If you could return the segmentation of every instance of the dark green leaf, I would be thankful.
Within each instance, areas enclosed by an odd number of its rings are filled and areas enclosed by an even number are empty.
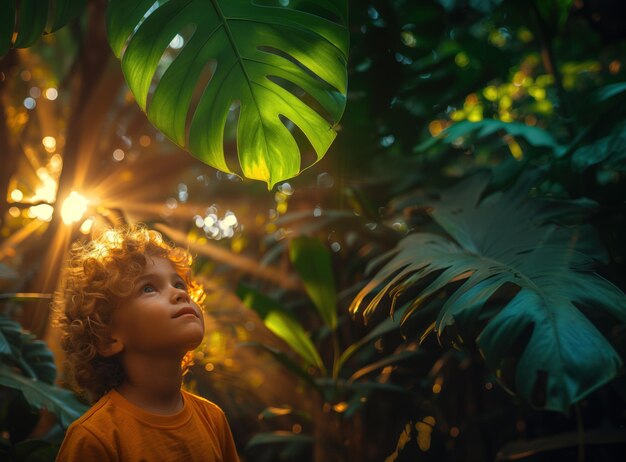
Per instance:
[[[451,143],[460,137],[467,136],[474,133],[477,138],[484,138],[500,131],[515,137],[522,137],[530,144],[537,147],[542,147],[557,148],[559,146],[550,133],[540,128],[529,126],[525,124],[517,122],[504,122],[497,120],[486,119],[478,122],[462,121],[454,124],[442,132],[441,136],[444,142]]]
[[[383,293],[391,290],[400,293],[431,275],[436,276],[419,295],[419,299],[426,299],[456,281],[465,281],[446,301],[437,318],[436,330],[440,335],[446,326],[456,323],[466,331],[473,332],[489,366],[497,373],[522,342],[523,351],[517,358],[515,381],[517,391],[531,402],[541,374],[547,374],[544,408],[566,412],[571,405],[614,377],[622,363],[612,346],[579,309],[578,305],[612,315],[626,322],[626,297],[618,288],[593,272],[594,265],[605,256],[593,229],[587,226],[565,227],[556,224],[563,214],[571,216],[572,208],[526,198],[532,182],[527,176],[508,191],[481,199],[490,178],[478,175],[449,191],[432,213],[433,217],[455,241],[438,235],[421,233],[407,236],[389,256],[394,256],[354,300],[351,310],[358,310],[364,296],[383,282]],[[488,322],[482,332],[474,332],[475,322],[489,299],[507,283],[516,286],[521,290],[501,308],[484,313]],[[376,306],[371,304],[364,310],[367,316]],[[405,314],[405,318],[412,314],[412,309]]]
[[[87,407],[80,403],[72,392],[35,380],[26,378],[13,372],[4,365],[0,365],[0,385],[15,389],[21,391],[25,398],[32,407],[39,408],[44,408],[55,414],[59,419],[62,426],[67,427],[87,410]]]
[[[44,33],[53,32],[62,27],[78,15],[84,6],[86,0],[20,0],[19,5],[19,12],[16,18],[16,0],[0,0],[0,56],[4,55],[10,47],[21,48],[31,47]],[[17,35],[12,43],[14,31]]]
[[[302,280],[309,296],[315,305],[323,321],[331,330],[335,330],[337,325],[337,296],[334,279],[330,254],[327,248],[317,239],[303,236],[292,239],[290,246],[290,257]]]
[[[314,440],[312,436],[300,434],[296,434],[284,431],[275,431],[277,432],[265,433],[260,433],[253,436],[246,445],[247,449],[257,445],[268,444],[300,443],[308,445],[312,444]]]

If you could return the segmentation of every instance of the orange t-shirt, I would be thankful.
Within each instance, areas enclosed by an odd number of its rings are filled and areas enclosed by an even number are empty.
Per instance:
[[[173,415],[158,415],[146,412],[130,402],[114,390],[106,394],[88,411],[80,418],[70,425],[57,457],[57,462],[111,461],[132,462],[172,461],[239,462],[232,435],[224,413],[218,406],[205,399],[183,391],[183,410]]]

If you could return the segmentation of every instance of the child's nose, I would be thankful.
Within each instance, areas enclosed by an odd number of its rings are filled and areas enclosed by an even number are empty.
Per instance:
[[[185,291],[181,289],[177,289],[174,293],[173,300],[174,298],[175,303],[185,302],[189,302],[190,298],[186,291]]]

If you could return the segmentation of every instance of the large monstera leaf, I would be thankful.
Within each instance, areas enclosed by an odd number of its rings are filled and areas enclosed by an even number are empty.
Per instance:
[[[297,141],[288,127],[298,126],[313,146],[318,160],[322,158],[336,135],[333,126],[340,118],[345,107],[348,43],[347,0],[293,1],[265,0],[174,0],[155,2],[151,0],[112,0],[108,8],[108,25],[109,41],[116,56],[120,57],[125,78],[138,103],[154,125],[176,143],[204,162],[224,172],[238,173],[239,167],[227,163],[224,145],[224,135],[227,119],[233,107],[240,105],[237,127],[237,153],[241,171],[245,177],[267,182],[270,188],[278,182],[293,177],[301,171],[301,156]],[[176,39],[181,49],[173,54],[171,43]]]
[[[0,56],[4,55],[10,47],[23,48],[31,46],[45,33],[53,32],[62,27],[72,19],[77,16],[85,4],[85,0],[0,0]]]
[[[366,318],[387,293],[397,296],[407,289],[420,283],[425,287],[404,314],[403,321],[414,313],[423,301],[453,283],[463,283],[447,299],[438,315],[434,327],[439,336],[448,325],[456,324],[457,331],[475,337],[489,367],[500,377],[513,361],[515,389],[531,403],[547,409],[567,412],[569,406],[614,377],[623,362],[607,340],[582,312],[604,311],[626,323],[626,298],[620,289],[593,272],[593,266],[605,257],[590,226],[569,227],[557,224],[570,221],[588,204],[584,201],[561,203],[527,199],[532,181],[527,177],[505,192],[481,198],[490,178],[485,175],[477,175],[442,196],[441,204],[433,206],[432,217],[452,238],[419,232],[408,236],[386,257],[387,262],[355,299],[351,308],[354,313],[362,309],[364,298],[378,287],[384,286],[364,309]],[[510,295],[499,302],[507,289]]]

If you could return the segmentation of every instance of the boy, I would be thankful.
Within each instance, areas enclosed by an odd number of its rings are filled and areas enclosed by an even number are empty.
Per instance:
[[[82,247],[75,245],[70,258],[65,287],[57,303],[58,323],[63,331],[61,344],[67,355],[71,376],[77,387],[88,395],[93,407],[70,426],[57,456],[57,461],[124,461],[207,461],[236,462],[238,458],[231,432],[223,412],[213,403],[181,390],[182,361],[186,353],[200,345],[204,332],[203,315],[195,300],[202,289],[193,282],[190,268],[191,258],[187,252],[165,242],[159,233],[139,226],[122,230],[108,230],[101,237]]]

